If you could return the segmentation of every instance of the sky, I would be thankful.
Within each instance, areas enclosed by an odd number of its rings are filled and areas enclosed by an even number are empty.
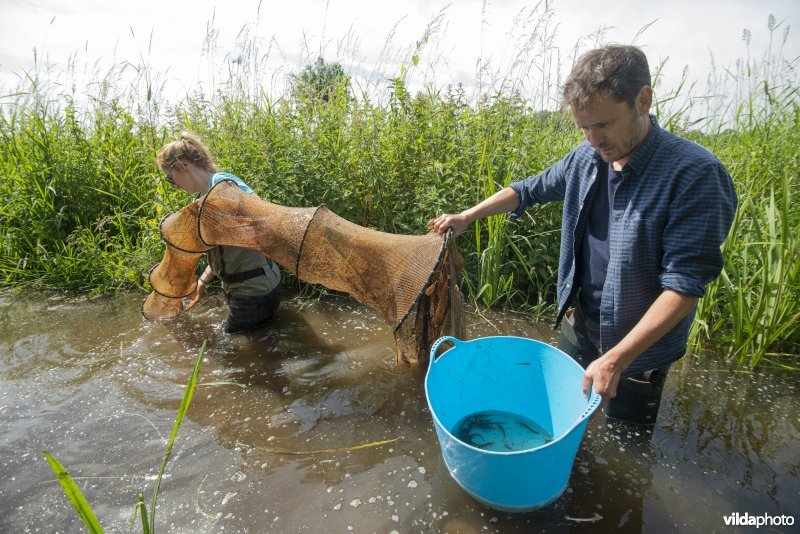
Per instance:
[[[458,84],[485,90],[502,79],[524,79],[522,90],[546,104],[543,87],[560,82],[576,53],[603,42],[632,43],[643,47],[653,68],[663,62],[663,89],[677,86],[685,69],[690,80],[704,84],[714,60],[717,69],[734,66],[737,59],[762,56],[772,43],[773,53],[782,46],[785,59],[800,57],[800,3],[796,0],[652,0],[589,1],[453,0],[204,0],[184,1],[144,0],[0,0],[0,96],[8,94],[28,75],[46,76],[55,83],[79,86],[101,79],[114,69],[126,64],[128,75],[144,66],[167,98],[178,98],[200,87],[207,91],[223,81],[232,68],[258,72],[249,82],[271,93],[282,91],[288,75],[299,71],[318,56],[340,63],[360,83],[379,83],[405,73],[411,83],[441,87]],[[768,15],[774,15],[777,28],[771,36],[768,26]],[[744,29],[751,31],[749,48],[743,39]],[[789,39],[782,43],[787,26]]]

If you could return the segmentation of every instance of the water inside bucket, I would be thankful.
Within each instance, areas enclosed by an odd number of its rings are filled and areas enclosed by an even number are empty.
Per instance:
[[[505,452],[526,450],[541,446],[553,440],[553,435],[537,423],[530,419],[521,415],[503,411],[492,410],[478,412],[468,415],[459,421],[454,427],[452,433],[455,437],[463,442],[478,448],[489,451]]]

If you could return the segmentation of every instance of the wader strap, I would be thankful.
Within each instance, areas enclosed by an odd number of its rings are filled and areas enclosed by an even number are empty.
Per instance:
[[[230,274],[220,275],[220,279],[227,284],[231,284],[238,283],[254,278],[258,276],[265,275],[265,271],[263,267],[257,268],[242,272]]]

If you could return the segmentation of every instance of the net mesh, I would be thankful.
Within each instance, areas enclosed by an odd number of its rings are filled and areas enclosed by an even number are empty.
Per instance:
[[[394,327],[398,326],[409,312],[428,282],[440,258],[443,242],[442,237],[432,234],[417,236],[388,234],[359,226],[338,216],[323,206],[318,209],[308,228],[299,262],[298,277],[307,282],[321,284],[333,290],[345,292],[360,302],[373,308],[386,322]]]
[[[199,238],[208,245],[222,245],[236,246],[260,252],[291,272],[297,275],[297,263],[306,230],[317,208],[290,208],[267,202],[252,194],[244,194],[234,182],[224,181],[214,186],[201,200],[199,211]]]
[[[194,253],[182,251],[167,244],[163,260],[150,271],[149,281],[154,291],[165,297],[181,299],[190,295],[194,292],[197,284],[197,278],[195,272],[195,267],[203,253]]]
[[[199,236],[198,220],[201,202],[195,201],[188,205],[180,211],[165,216],[161,221],[159,225],[159,231],[163,240],[170,246],[178,250],[189,252],[206,252],[212,248],[204,243]]]
[[[323,285],[328,289],[346,293],[356,300],[370,307],[394,329],[399,361],[418,362],[427,358],[427,350],[440,335],[461,335],[461,297],[456,282],[463,261],[448,240],[432,233],[420,236],[390,234],[369,229],[345,220],[323,206],[316,208],[292,208],[269,203],[252,194],[245,194],[232,182],[224,181],[214,186],[209,193],[179,211],[164,218],[160,226],[161,234],[167,245],[164,258],[151,272],[150,281],[153,291],[144,301],[142,310],[145,317],[151,320],[178,316],[182,310],[182,299],[192,293],[196,286],[196,266],[203,252],[217,245],[235,246],[256,251],[270,258],[305,282]]]

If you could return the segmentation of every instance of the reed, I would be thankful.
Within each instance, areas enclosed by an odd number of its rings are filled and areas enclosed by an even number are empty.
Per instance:
[[[800,136],[797,131],[800,121],[799,90],[795,74],[798,58],[787,60],[771,45],[778,35],[782,46],[788,38],[788,29],[769,17],[770,47],[758,62],[749,56],[738,63],[737,69],[724,72],[727,85],[714,75],[715,93],[723,94],[723,87],[730,88],[737,98],[717,105],[719,115],[728,114],[733,127],[710,135],[696,135],[695,139],[710,148],[726,165],[734,178],[739,198],[739,207],[729,236],[723,247],[725,266],[721,276],[710,285],[698,308],[697,318],[690,333],[690,342],[698,349],[704,346],[725,351],[740,364],[755,367],[763,360],[797,369],[800,350],[800,265],[798,259],[798,236],[800,232],[800,209],[797,204],[798,182],[796,171],[800,162]],[[749,45],[750,33],[747,29],[742,38]]]
[[[430,70],[441,19],[434,19],[416,44],[397,56],[382,52],[382,62],[399,65],[395,77],[348,80],[318,99],[306,91],[267,91],[257,80],[265,54],[243,33],[239,61],[208,94],[199,91],[175,103],[163,100],[159,78],[140,64],[135,82],[119,85],[120,73],[113,70],[95,85],[96,94],[66,94],[39,73],[30,73],[23,85],[0,99],[0,195],[0,279],[8,287],[51,288],[101,293],[146,287],[149,268],[160,260],[164,246],[156,229],[160,218],[191,199],[163,182],[153,160],[159,148],[183,129],[198,133],[213,148],[222,167],[243,177],[264,199],[288,206],[323,205],[357,224],[388,232],[420,234],[434,214],[466,209],[508,183],[539,172],[571,150],[582,138],[566,114],[553,110],[561,58],[547,44],[552,40],[547,10],[518,18],[519,45],[506,67],[482,64],[477,69],[480,91],[472,94],[463,86],[440,87],[415,81]],[[749,53],[736,67],[712,71],[705,93],[686,76],[673,88],[662,87],[661,65],[656,66],[656,90],[661,124],[710,148],[730,170],[741,202],[734,227],[724,247],[726,268],[701,300],[690,341],[694,347],[728,351],[740,363],[755,366],[764,361],[795,362],[800,351],[797,240],[800,229],[797,170],[800,162],[800,112],[797,77],[798,59],[781,56],[789,30],[771,18],[767,27],[775,42],[760,59]],[[500,215],[475,225],[456,243],[466,260],[462,286],[476,305],[506,307],[538,315],[552,310],[560,233],[560,205],[534,207],[516,221]],[[320,290],[308,289],[286,274],[286,282],[312,294]]]

